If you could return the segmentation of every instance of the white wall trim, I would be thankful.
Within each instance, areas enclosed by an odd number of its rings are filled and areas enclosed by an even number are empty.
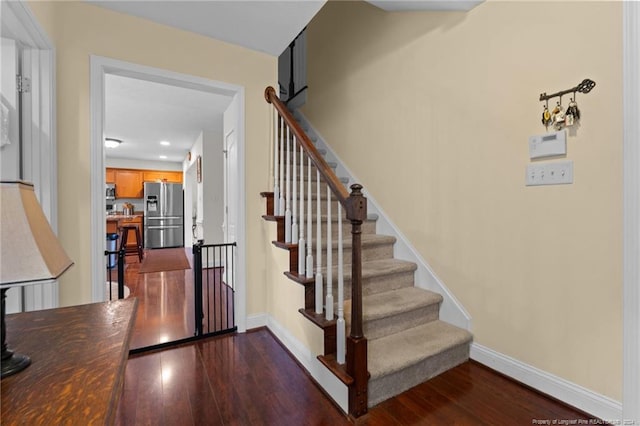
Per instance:
[[[7,2],[3,5],[4,10],[12,15],[8,30],[10,34],[18,39],[23,43],[28,46],[44,50],[53,50],[54,46],[50,39],[35,17],[31,10],[23,0]]]
[[[104,110],[104,76],[108,73],[196,90],[238,97],[238,115],[238,179],[240,192],[238,213],[237,248],[238,257],[236,267],[236,319],[238,330],[242,332],[246,330],[246,232],[245,211],[246,195],[244,169],[245,145],[245,112],[244,87],[218,81],[94,55],[91,55],[90,61],[91,103],[91,248],[92,270],[92,301],[97,302],[105,300],[105,260],[104,251],[106,246],[104,213],[105,209],[104,191],[105,177],[103,136]]]
[[[259,313],[261,314],[256,314],[247,316],[246,326],[246,330],[249,330],[261,327],[267,326],[268,314],[264,313]]]
[[[605,420],[619,420],[622,416],[622,403],[589,390],[581,386],[502,354],[477,343],[473,343],[471,347],[471,358],[495,370],[531,387],[599,418]]]
[[[266,324],[269,329],[287,348],[292,354],[318,383],[321,387],[337,404],[342,409],[344,413],[348,413],[348,388],[316,358],[310,350],[299,341],[285,328],[280,324],[271,316],[267,314],[263,314],[266,320]]]
[[[415,286],[437,292],[443,296],[443,302],[440,309],[440,318],[446,322],[467,330],[471,330],[471,316],[453,294],[436,274],[424,258],[420,255],[407,238],[392,221],[376,200],[365,187],[363,191],[368,200],[368,213],[378,214],[378,219],[376,224],[377,232],[387,235],[395,236],[397,241],[394,246],[394,254],[396,258],[416,263],[418,268],[415,274]],[[308,127],[307,134],[317,137],[316,147],[327,150],[326,159],[337,164],[336,172],[339,177],[349,177],[349,185],[356,182],[361,182],[345,164],[325,140],[317,129],[313,127],[301,111],[295,111],[295,117],[301,120],[304,127]]]
[[[54,232],[57,233],[58,223],[57,198],[57,159],[55,83],[55,50],[54,45],[25,2],[21,1],[3,2],[2,25],[6,25],[5,30],[24,46],[23,54],[24,58],[22,75],[32,78],[32,90],[26,104],[29,110],[23,122],[24,142],[22,163],[25,174],[23,178],[32,182],[35,188],[37,197]],[[59,307],[58,281],[51,285],[35,285],[24,288],[24,306],[26,310],[35,310]]]
[[[623,106],[624,112],[623,147],[624,185],[623,183],[624,215],[623,324],[624,353],[623,358],[623,419],[640,421],[640,270],[638,265],[640,257],[640,133],[640,84],[638,76],[640,75],[640,29],[640,3],[626,0],[623,4]]]

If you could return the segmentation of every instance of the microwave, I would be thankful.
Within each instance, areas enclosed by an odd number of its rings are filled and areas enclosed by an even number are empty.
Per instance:
[[[107,183],[106,186],[105,194],[106,200],[115,200],[116,196],[116,189],[115,184],[109,183]]]

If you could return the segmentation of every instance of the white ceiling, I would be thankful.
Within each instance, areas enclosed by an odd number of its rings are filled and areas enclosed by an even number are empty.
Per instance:
[[[105,136],[123,140],[118,148],[105,148],[106,157],[173,162],[182,162],[202,131],[222,132],[222,115],[231,101],[231,97],[110,74],[105,75]],[[170,146],[161,146],[160,141],[170,141]],[[161,159],[159,155],[165,155],[167,159]]]
[[[85,0],[91,3],[109,9],[232,43],[275,56],[279,56],[291,42],[304,28],[328,0],[200,0],[196,1],[182,0],[140,0],[136,1],[118,0]],[[366,0],[370,3],[386,11],[469,10],[485,0]]]
[[[94,0],[86,0],[93,4],[124,13],[228,42],[273,55],[278,56],[304,28],[327,0],[288,0],[282,1],[264,0],[252,1],[238,0],[226,1],[220,0],[210,1],[179,1],[171,0],[167,1],[149,0],[144,1]]]

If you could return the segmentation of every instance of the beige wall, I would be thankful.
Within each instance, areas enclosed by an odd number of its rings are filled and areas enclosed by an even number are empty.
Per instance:
[[[91,302],[90,210],[90,55],[97,55],[240,85],[245,87],[245,168],[249,173],[246,177],[246,233],[248,242],[261,238],[260,217],[264,208],[259,193],[267,188],[268,163],[262,161],[268,155],[269,110],[263,96],[264,88],[277,80],[277,58],[261,53],[111,11],[81,2],[34,2],[29,4],[36,17],[52,40],[56,47],[58,175],[59,205],[59,233],[61,242],[76,265],[62,278],[60,286],[60,302],[62,306]],[[260,284],[264,271],[265,256],[261,244],[249,244],[247,248],[247,314],[265,311],[265,295]]]
[[[305,287],[286,277],[282,272],[289,270],[289,251],[274,246],[271,241],[277,241],[277,227],[276,222],[264,221],[262,225],[262,233],[265,253],[267,257],[267,267],[264,282],[268,289],[266,297],[267,312],[271,320],[275,322],[289,333],[288,337],[292,337],[309,351],[313,357],[324,353],[324,333],[321,328],[305,318],[298,310],[305,307]],[[294,352],[298,348],[289,348]]]
[[[620,2],[489,2],[467,13],[386,13],[362,2],[328,2],[308,27],[309,102],[303,110],[310,120],[472,315],[475,342],[619,401],[622,398],[622,13]],[[538,95],[572,87],[586,77],[598,82],[592,93],[576,97],[583,116],[580,127],[569,133],[567,159],[574,160],[574,185],[531,187],[524,186],[525,168],[529,163],[527,137],[544,132]]]

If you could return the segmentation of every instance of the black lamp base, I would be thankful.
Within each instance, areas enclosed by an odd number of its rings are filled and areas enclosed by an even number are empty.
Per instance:
[[[3,354],[3,358],[1,362],[1,378],[7,377],[17,373],[25,369],[31,364],[31,360],[28,356],[14,353],[11,353],[11,351],[6,351],[10,353],[8,359],[4,359],[5,354]]]
[[[30,357],[23,355],[14,353],[7,347],[6,338],[6,325],[5,321],[6,303],[6,296],[7,288],[2,288],[1,291],[1,346],[1,374],[0,378],[4,378],[17,373],[28,367],[31,363]]]

